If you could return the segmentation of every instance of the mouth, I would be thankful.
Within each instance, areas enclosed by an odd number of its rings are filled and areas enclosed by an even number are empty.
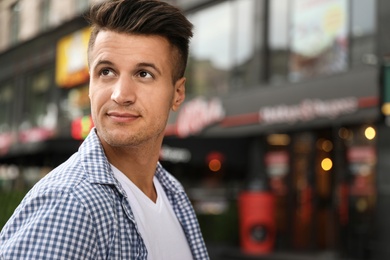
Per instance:
[[[122,123],[131,122],[139,118],[140,116],[141,115],[134,113],[122,112],[118,112],[112,111],[114,112],[108,112],[107,115],[110,118],[115,122]]]

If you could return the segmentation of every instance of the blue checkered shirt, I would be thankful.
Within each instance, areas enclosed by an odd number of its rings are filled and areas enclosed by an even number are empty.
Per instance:
[[[147,250],[137,227],[134,216],[124,190],[114,177],[96,133],[93,129],[77,152],[66,161],[38,182],[28,193],[0,233],[0,259],[35,259],[115,259],[147,259]],[[179,182],[158,164],[155,174],[164,189],[178,219],[181,224],[190,247],[194,259],[209,259],[196,216],[188,198]]]

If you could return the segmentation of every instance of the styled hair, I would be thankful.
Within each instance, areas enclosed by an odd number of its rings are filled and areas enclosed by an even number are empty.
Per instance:
[[[178,51],[174,60],[173,79],[175,81],[184,76],[188,58],[190,38],[193,36],[192,30],[193,26],[188,20],[180,9],[165,2],[157,0],[109,0],[92,6],[89,13],[86,18],[90,23],[92,29],[88,49],[88,54],[93,49],[96,38],[100,31],[105,30],[121,33],[140,35],[157,35],[166,38],[171,45]]]

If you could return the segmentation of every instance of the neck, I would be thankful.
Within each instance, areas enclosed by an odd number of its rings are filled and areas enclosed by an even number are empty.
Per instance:
[[[128,148],[130,147],[113,147],[107,144],[103,145],[105,153],[109,162],[117,168],[123,173],[143,192],[153,201],[156,202],[157,194],[153,182],[153,178],[155,174],[156,169],[160,151],[160,147],[152,147],[146,148],[134,147]]]

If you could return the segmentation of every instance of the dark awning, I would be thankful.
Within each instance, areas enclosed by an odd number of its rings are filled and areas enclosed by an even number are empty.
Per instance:
[[[372,123],[380,117],[379,102],[379,80],[377,68],[368,66],[340,74],[319,78],[304,82],[287,84],[279,87],[273,86],[257,88],[223,98],[210,99],[209,103],[204,101],[190,112],[186,111],[191,103],[195,103],[196,98],[185,103],[180,111],[171,117],[167,129],[167,135],[178,135],[178,129],[187,129],[189,134],[207,137],[245,136],[269,132],[275,132],[322,127],[336,125],[343,125],[357,123]],[[219,100],[221,107],[217,107],[215,100]],[[183,127],[181,124],[191,124]],[[196,124],[199,120],[203,124]],[[180,120],[181,116],[186,120]]]

